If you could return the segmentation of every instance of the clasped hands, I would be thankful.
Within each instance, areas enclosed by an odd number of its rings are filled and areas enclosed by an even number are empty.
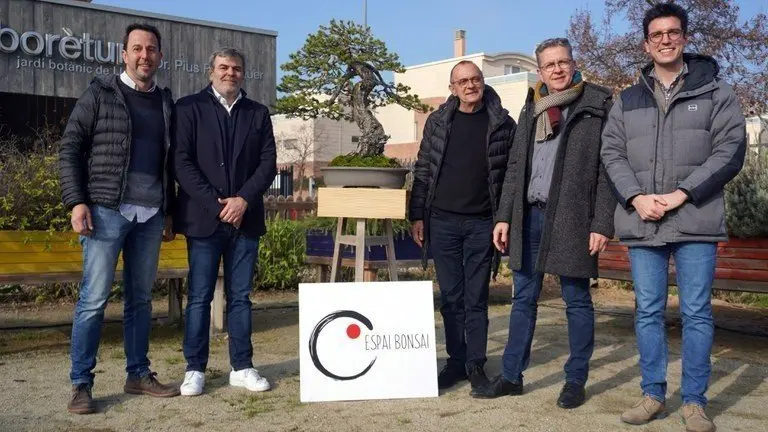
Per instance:
[[[657,221],[664,217],[666,213],[680,207],[686,201],[688,197],[682,190],[679,189],[674,192],[667,194],[660,195],[656,194],[642,195],[635,196],[631,201],[631,205],[635,208],[642,220],[647,221]]]

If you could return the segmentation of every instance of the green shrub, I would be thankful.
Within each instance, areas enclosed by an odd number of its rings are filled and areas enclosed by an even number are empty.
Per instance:
[[[749,152],[743,168],[739,175],[727,185],[725,195],[727,211],[726,218],[729,234],[733,236],[742,238],[757,237],[768,237],[768,154],[759,155],[753,152]]]
[[[58,175],[57,145],[54,138],[38,140],[31,151],[22,153],[18,142],[9,137],[0,140],[0,230],[32,230],[65,231],[71,228],[69,215],[61,200]]]
[[[355,153],[349,153],[351,154],[340,155],[334,158],[328,165],[332,167],[369,167],[392,168],[398,168],[402,166],[397,159],[387,157],[383,155],[367,156],[361,156]]]
[[[329,217],[305,216],[303,220],[299,222],[302,226],[304,230],[316,230],[327,231],[335,233],[337,223],[338,219]],[[368,219],[366,222],[366,234],[370,236],[378,236],[385,235],[383,221],[379,219]],[[411,226],[409,220],[392,220],[393,228],[394,235],[405,235],[410,232]],[[344,228],[344,234],[355,234],[356,226],[354,219],[347,219]]]
[[[297,289],[305,273],[306,240],[305,236],[306,230],[301,222],[277,218],[267,220],[267,233],[260,238],[257,283],[259,289],[271,289],[280,290]]]

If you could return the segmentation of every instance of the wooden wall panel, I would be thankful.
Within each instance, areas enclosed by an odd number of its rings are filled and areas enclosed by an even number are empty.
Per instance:
[[[89,33],[92,40],[120,43],[126,26],[134,22],[145,22],[157,26],[162,35],[162,49],[167,66],[157,72],[158,85],[170,87],[175,99],[200,91],[209,82],[205,67],[212,51],[226,45],[242,50],[246,58],[246,73],[260,72],[262,79],[246,79],[244,88],[250,97],[270,107],[274,104],[276,93],[276,37],[269,34],[245,31],[238,27],[224,28],[213,23],[202,23],[196,24],[163,19],[153,16],[139,16],[120,9],[99,10],[96,5],[81,5],[42,1],[18,0],[0,0],[0,24],[3,28],[10,27],[20,35],[27,31],[66,36],[61,27],[70,28],[76,37],[82,37],[82,33]],[[120,71],[122,66],[83,61],[83,59],[69,60],[62,58],[56,49],[53,57],[25,55],[20,49],[13,53],[0,53],[0,92],[79,98],[90,82],[98,66],[104,66],[109,72]],[[51,60],[56,63],[65,63],[83,66],[91,66],[93,73],[55,70],[48,68]],[[43,59],[46,68],[17,67],[19,59],[32,60]]]

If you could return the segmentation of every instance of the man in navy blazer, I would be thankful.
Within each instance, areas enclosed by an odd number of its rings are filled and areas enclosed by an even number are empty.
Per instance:
[[[227,48],[212,53],[210,60],[210,85],[198,93],[177,101],[174,144],[174,165],[180,189],[174,221],[176,231],[186,236],[189,262],[188,299],[183,347],[187,367],[180,394],[190,396],[202,394],[209,350],[210,304],[212,300],[220,262],[222,258],[227,302],[227,324],[231,370],[229,377],[230,385],[254,391],[269,390],[269,382],[259,374],[252,364],[251,323],[251,303],[249,296],[258,255],[259,238],[266,232],[263,196],[276,175],[276,151],[272,125],[267,107],[248,98],[242,89],[245,61],[244,56],[235,49]]]

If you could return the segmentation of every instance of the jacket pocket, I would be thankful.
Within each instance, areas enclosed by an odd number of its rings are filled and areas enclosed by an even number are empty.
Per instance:
[[[676,215],[677,228],[680,233],[686,234],[706,236],[722,236],[727,234],[725,219],[725,204],[722,190],[705,202],[698,205],[688,202],[680,207]]]
[[[633,209],[628,210],[619,205],[617,205],[614,215],[614,223],[616,236],[620,239],[636,239],[644,237],[646,224],[639,216],[638,212]]]

